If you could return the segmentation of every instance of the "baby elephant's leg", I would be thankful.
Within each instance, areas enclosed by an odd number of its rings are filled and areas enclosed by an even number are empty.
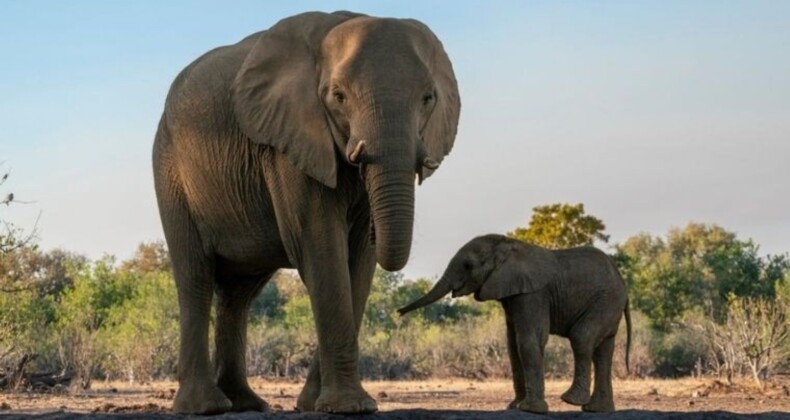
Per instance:
[[[548,406],[544,398],[544,384],[543,347],[545,341],[535,334],[527,334],[527,337],[523,338],[519,337],[519,351],[521,358],[525,380],[525,398],[518,403],[517,408],[521,410],[536,413],[544,413],[548,412]]]
[[[612,380],[611,373],[615,339],[613,335],[604,339],[595,350],[593,360],[595,371],[595,380],[593,393],[589,403],[583,405],[582,410],[590,412],[611,412],[615,410],[613,398]]]
[[[526,396],[526,387],[525,383],[524,372],[519,353],[515,330],[509,315],[507,318],[507,339],[508,349],[514,386],[515,397],[513,401],[508,405],[508,409],[517,409],[519,404]]]
[[[509,338],[514,337],[516,345],[514,349],[510,349],[511,355],[511,361],[517,359],[520,363],[513,363],[516,398],[523,397],[518,401],[510,404],[521,410],[536,413],[545,413],[549,410],[544,398],[544,377],[543,354],[546,343],[548,339],[549,323],[548,310],[540,310],[545,306],[541,294],[525,294],[515,296],[503,302],[508,320],[513,333],[509,333]],[[515,373],[518,364],[520,364],[521,376]],[[512,353],[517,353],[517,357],[513,358]]]
[[[561,399],[569,404],[582,406],[590,401],[590,371],[594,347],[594,341],[589,336],[586,328],[575,328],[570,337],[570,341],[573,353],[574,361],[574,374],[573,381],[569,389],[561,395]]]

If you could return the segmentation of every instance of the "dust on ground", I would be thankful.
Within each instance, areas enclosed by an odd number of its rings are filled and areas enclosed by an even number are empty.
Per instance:
[[[619,413],[616,418],[642,418],[655,417],[663,413],[673,418],[686,412],[691,418],[739,418],[741,414],[758,414],[762,417],[790,418],[790,380],[780,381],[767,385],[763,391],[747,384],[730,387],[716,380],[687,378],[670,380],[644,379],[614,380],[615,402]],[[368,381],[364,383],[366,389],[379,403],[379,413],[375,417],[398,418],[487,418],[521,417],[521,413],[514,411],[503,411],[513,397],[512,382],[505,379],[474,381],[457,378],[453,379],[418,381]],[[76,391],[63,388],[51,393],[41,394],[23,392],[0,394],[0,417],[35,415],[47,418],[70,418],[86,414],[96,417],[119,414],[134,418],[157,417],[172,417],[170,409],[177,384],[173,382],[156,382],[148,384],[131,384],[123,382],[96,382],[90,391]],[[269,403],[275,416],[292,418],[299,417],[319,418],[324,416],[298,414],[294,412],[297,397],[302,385],[302,381],[272,381],[251,377],[250,383],[254,390]],[[569,387],[569,380],[547,380],[546,385],[547,401],[554,416],[564,418],[579,417],[579,408],[562,402],[558,396]],[[260,418],[249,413],[221,416],[231,418]]]

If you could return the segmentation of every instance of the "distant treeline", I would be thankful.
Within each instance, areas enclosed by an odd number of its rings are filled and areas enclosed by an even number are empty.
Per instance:
[[[717,375],[730,379],[745,375],[762,382],[777,369],[787,368],[789,352],[790,266],[787,256],[759,256],[757,245],[718,226],[692,223],[661,238],[641,233],[607,249],[618,264],[628,284],[634,320],[634,338],[631,374],[639,376]],[[0,252],[0,369],[12,369],[26,356],[28,371],[65,372],[78,379],[74,382],[87,388],[95,379],[121,379],[138,382],[174,377],[177,362],[178,334],[178,303],[167,251],[162,243],[141,244],[135,257],[120,263],[110,256],[97,261],[60,250],[42,252],[29,244]],[[472,378],[503,377],[510,375],[502,310],[496,302],[478,303],[468,298],[446,299],[408,316],[399,317],[395,310],[426,292],[434,281],[430,279],[405,279],[403,275],[377,269],[360,338],[362,374],[367,378],[394,379],[458,376]],[[304,377],[317,345],[308,295],[298,276],[288,271],[279,272],[252,305],[247,357],[249,374],[270,377]],[[572,372],[571,351],[564,339],[552,338],[546,352],[547,375],[568,377]],[[626,376],[623,353],[625,335],[620,331],[616,355],[615,375]],[[524,235],[523,229],[510,235]]]

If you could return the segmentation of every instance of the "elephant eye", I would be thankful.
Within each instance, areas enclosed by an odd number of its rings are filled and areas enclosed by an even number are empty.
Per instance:
[[[341,91],[334,91],[333,94],[333,96],[336,102],[340,104],[341,104],[345,103],[346,99],[346,98],[345,94]]]
[[[423,103],[423,105],[427,105],[426,106],[430,104],[434,101],[435,97],[434,93],[433,92],[429,92],[424,95],[422,99]]]
[[[472,269],[473,267],[473,266],[472,262],[468,261],[465,261],[463,264],[464,269],[468,271]]]

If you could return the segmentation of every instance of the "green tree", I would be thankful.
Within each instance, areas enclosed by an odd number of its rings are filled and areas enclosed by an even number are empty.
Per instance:
[[[775,286],[790,265],[786,256],[759,256],[757,247],[751,240],[743,241],[738,239],[734,233],[716,225],[689,223],[684,229],[670,229],[665,239],[645,234],[639,234],[629,238],[617,247],[615,258],[628,285],[634,305],[649,317],[655,327],[666,329],[687,311],[697,309],[719,321],[724,320],[729,294],[741,297],[761,297],[772,298],[775,293]]]
[[[114,309],[134,296],[135,289],[138,284],[139,276],[132,272],[116,269],[114,257],[107,257],[102,260],[82,267],[73,274],[73,285],[64,292],[62,300],[58,306],[58,319],[56,327],[56,334],[61,363],[65,370],[73,371],[79,379],[83,388],[89,388],[92,380],[98,373],[108,354],[101,346],[99,336]]]
[[[365,311],[365,316],[363,321],[367,328],[371,330],[377,330],[394,328],[397,316],[394,312],[396,308],[393,299],[404,280],[403,279],[403,274],[399,272],[388,272],[377,266],[374,275]]]
[[[123,262],[121,268],[125,270],[144,272],[155,272],[159,271],[168,272],[171,268],[170,256],[165,243],[161,241],[148,242],[140,243],[133,258]]]
[[[58,307],[66,290],[72,286],[71,270],[85,264],[86,258],[60,250],[55,250],[45,253],[32,246],[26,246],[4,253],[0,253],[0,278],[2,278],[0,290],[0,365],[14,365],[23,358],[30,360],[29,368],[41,371],[54,371],[59,368],[57,353],[50,331],[57,320]]]
[[[790,269],[787,269],[784,274],[784,278],[776,283],[775,288],[776,300],[790,310]]]
[[[610,237],[604,234],[605,226],[601,219],[591,215],[585,214],[584,205],[580,203],[574,205],[560,203],[534,207],[532,216],[526,228],[520,227],[508,233],[510,237],[534,244],[554,249],[560,249],[585,245],[592,245],[596,239],[606,243]]]
[[[252,303],[248,355],[248,370],[250,374],[285,376],[300,375],[306,372],[317,344],[310,300],[305,287],[298,275],[289,270],[279,270]]]
[[[251,319],[253,323],[261,321],[281,321],[284,316],[284,307],[288,301],[301,296],[306,296],[306,289],[299,276],[287,270],[279,270],[273,277],[251,304]]]
[[[171,377],[175,372],[178,338],[178,315],[177,296],[174,282],[168,271],[146,272],[137,275],[132,296],[118,304],[111,306],[106,321],[102,327],[99,338],[107,353],[107,359],[102,365],[105,374],[113,376],[123,376],[130,382],[144,380],[150,380],[156,377]]]
[[[44,369],[50,369],[56,367],[48,364],[57,357],[48,334],[52,319],[57,307],[57,302],[50,296],[40,297],[36,289],[26,289],[11,293],[0,293],[0,360],[1,366],[16,365],[17,361],[24,357],[33,355],[38,356],[30,363]]]

